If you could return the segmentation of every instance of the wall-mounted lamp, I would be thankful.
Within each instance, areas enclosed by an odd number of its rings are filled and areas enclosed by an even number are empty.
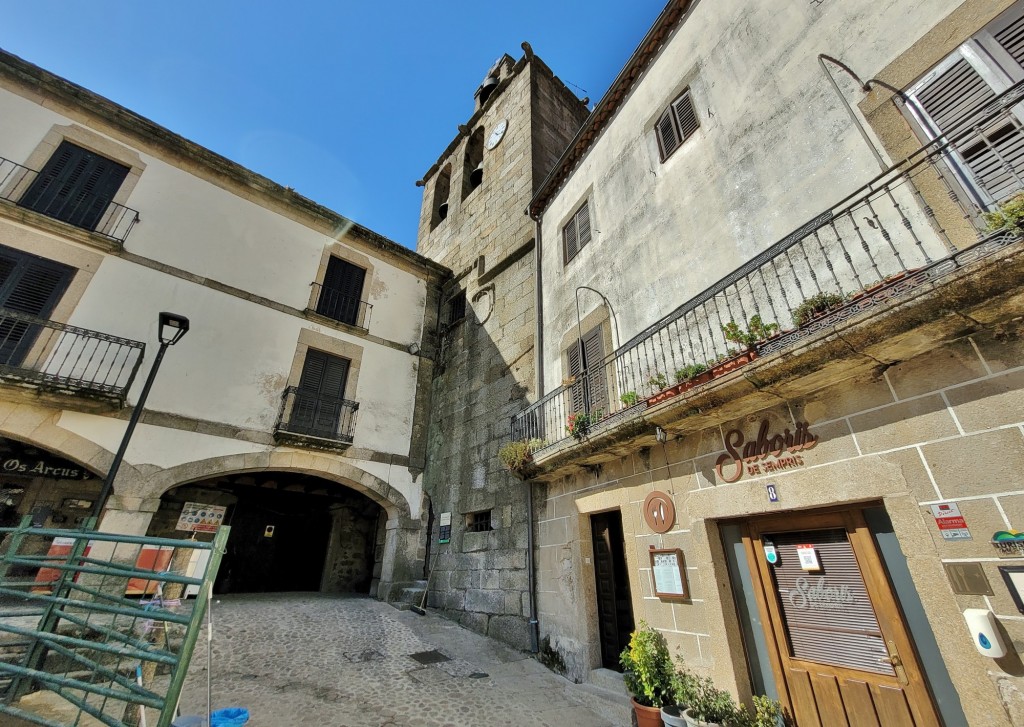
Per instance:
[[[407,347],[408,353],[415,356],[419,353],[420,347],[418,343],[414,342]]]
[[[664,444],[667,442],[667,432],[659,426],[656,426],[655,435],[656,439],[659,443]]]

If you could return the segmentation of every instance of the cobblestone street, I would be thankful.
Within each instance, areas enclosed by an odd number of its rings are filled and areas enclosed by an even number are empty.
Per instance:
[[[368,598],[301,594],[223,596],[214,606],[214,636],[212,678],[212,709],[239,706],[250,709],[250,727],[286,727],[292,725],[352,726],[471,727],[496,724],[529,727],[606,727],[630,724],[628,702],[607,700],[557,675],[533,659],[432,614],[423,617]],[[207,654],[205,635],[198,641],[181,703],[182,714],[206,714]]]

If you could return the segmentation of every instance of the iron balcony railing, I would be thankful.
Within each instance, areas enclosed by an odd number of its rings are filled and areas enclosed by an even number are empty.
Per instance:
[[[301,437],[309,437],[347,444],[352,443],[355,421],[355,414],[359,408],[359,403],[339,397],[329,396],[313,391],[308,391],[298,387],[287,387],[284,392],[275,433],[279,435],[297,435]]]
[[[340,322],[368,330],[373,305],[356,297],[343,295],[341,291],[312,282],[313,294],[312,310],[316,313]]]
[[[96,233],[122,245],[139,218],[137,211],[120,204],[112,202],[101,208],[93,208],[94,200],[82,194],[57,195],[35,204],[25,205],[22,200],[38,175],[36,171],[0,157],[0,198],[27,208],[44,215]]]
[[[124,400],[143,359],[145,348],[144,343],[0,308],[0,380],[23,382],[58,389],[107,395]]]
[[[969,119],[922,148],[632,337],[613,352],[512,418],[512,440],[533,440],[537,451],[573,436],[579,437],[634,415],[634,409],[701,383],[756,356],[780,350],[924,283],[948,275],[966,262],[995,252],[1020,239],[1019,229],[989,232],[984,214],[1024,190],[1024,129],[1013,108],[1024,99],[1024,83],[1014,86],[988,104],[973,111]],[[961,232],[973,229],[979,241],[958,251],[943,225],[961,218]],[[920,190],[947,197],[951,203],[937,216]],[[966,171],[989,182],[980,191],[961,184]]]

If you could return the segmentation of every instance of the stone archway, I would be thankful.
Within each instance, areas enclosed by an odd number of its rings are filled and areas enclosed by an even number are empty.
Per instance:
[[[273,450],[264,452],[230,455],[187,463],[155,473],[144,486],[145,501],[157,503],[151,512],[156,510],[163,495],[175,488],[232,476],[270,472],[312,476],[359,493],[375,503],[386,512],[384,538],[376,596],[384,600],[392,600],[399,595],[401,590],[421,578],[423,566],[422,542],[426,516],[420,503],[416,503],[415,516],[411,504],[402,493],[382,479],[342,459],[321,453]]]

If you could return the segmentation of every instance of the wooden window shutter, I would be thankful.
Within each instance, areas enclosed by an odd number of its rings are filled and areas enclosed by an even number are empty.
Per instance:
[[[673,119],[671,110],[666,110],[656,124],[656,133],[660,147],[662,160],[666,159],[679,146],[679,139]]]
[[[699,126],[699,122],[692,101],[689,90],[687,90],[671,105],[677,121],[681,136],[681,140],[685,140],[695,132]]]
[[[981,132],[957,140],[955,148],[971,172],[976,182],[994,201],[999,202],[1021,189],[1024,176],[1024,132],[1010,121],[996,126],[986,128]],[[917,95],[918,101],[938,128],[940,134],[965,128],[972,118],[985,108],[997,94],[966,60],[961,59],[940,75]]]
[[[1024,16],[1022,16],[994,35],[995,40],[1024,68]]]
[[[44,319],[48,318],[73,277],[75,270],[65,265],[4,248],[0,253],[0,308],[10,310]],[[3,317],[0,311],[0,363],[17,366],[31,347],[40,330],[38,325]]]
[[[104,214],[130,170],[125,166],[63,140],[20,202],[21,205],[65,222],[90,230],[96,229]]]
[[[565,252],[565,261],[567,262],[575,257],[579,250],[576,226],[576,216],[574,215],[569,221],[563,229],[563,236]]]
[[[328,261],[323,284],[317,306],[317,312],[338,321],[353,325],[357,325],[360,302],[365,281],[366,270],[340,258],[331,256]]]
[[[599,326],[584,335],[583,341],[584,359],[583,363],[587,373],[586,378],[589,391],[589,400],[591,411],[602,410],[607,410],[608,405],[607,388],[604,367],[604,353],[603,328]]]
[[[575,379],[569,388],[570,412],[579,412],[584,410],[584,393],[582,377],[583,369],[583,358],[581,354],[580,346],[579,342],[575,342],[567,349],[568,369],[569,377]]]
[[[589,212],[588,203],[585,202],[578,212],[575,214],[578,239],[578,249],[580,249],[588,243],[591,239],[591,222]]]
[[[343,398],[350,361],[346,359],[338,357],[319,351],[310,349],[307,353],[300,379],[299,388],[311,393],[315,392],[320,396]]]

